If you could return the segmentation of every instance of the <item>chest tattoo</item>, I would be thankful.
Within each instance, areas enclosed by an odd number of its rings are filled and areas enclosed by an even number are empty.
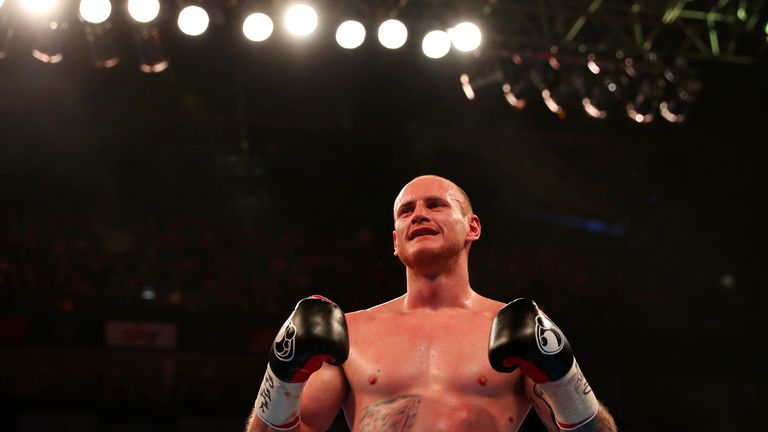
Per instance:
[[[401,395],[394,398],[378,401],[370,405],[366,406],[360,421],[360,432],[403,432],[410,431],[414,425],[419,406],[421,402],[421,396],[417,395]]]

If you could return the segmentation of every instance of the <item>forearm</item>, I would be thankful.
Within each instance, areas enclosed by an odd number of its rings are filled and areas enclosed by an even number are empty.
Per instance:
[[[594,418],[583,426],[576,429],[575,430],[579,432],[617,432],[617,426],[612,416],[606,407],[601,403],[599,403],[598,412]]]
[[[256,412],[256,407],[252,411],[247,423],[246,432],[283,432],[270,427],[258,416]],[[294,428],[287,430],[293,432],[297,432],[301,429],[298,425]]]

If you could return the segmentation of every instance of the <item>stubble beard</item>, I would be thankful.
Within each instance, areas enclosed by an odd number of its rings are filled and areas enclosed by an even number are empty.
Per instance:
[[[410,253],[400,253],[398,256],[403,264],[409,269],[417,271],[424,270],[433,270],[456,260],[463,249],[463,244],[444,244],[440,246],[431,248],[423,247],[419,248],[415,251]]]

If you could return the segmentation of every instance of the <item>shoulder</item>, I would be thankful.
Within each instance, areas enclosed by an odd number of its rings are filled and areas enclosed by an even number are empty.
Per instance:
[[[383,318],[391,317],[399,312],[403,298],[402,296],[392,300],[372,307],[367,309],[346,313],[345,317],[348,323],[357,326],[371,324]]]
[[[474,309],[481,313],[495,316],[506,304],[502,302],[479,295],[478,294],[475,300],[475,304]]]
[[[402,304],[404,299],[404,295],[386,302],[367,309],[345,313],[346,318],[355,320],[372,318],[395,313],[402,310]]]

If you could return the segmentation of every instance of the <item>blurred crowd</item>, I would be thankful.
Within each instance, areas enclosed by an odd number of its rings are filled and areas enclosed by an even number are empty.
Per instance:
[[[102,426],[118,419],[142,419],[147,424],[188,414],[239,417],[247,413],[262,375],[266,352],[276,329],[299,299],[318,292],[336,301],[346,312],[366,308],[403,294],[405,285],[402,264],[392,255],[391,228],[358,222],[352,228],[295,223],[277,219],[203,215],[149,216],[113,219],[77,212],[44,215],[0,211],[0,322],[0,388],[0,428],[15,428],[19,412],[80,411],[99,413]],[[482,295],[506,302],[521,296],[533,298],[566,330],[594,384],[622,423],[645,424],[649,402],[659,397],[653,387],[667,381],[668,364],[684,365],[687,350],[704,343],[728,346],[749,322],[736,320],[747,305],[734,277],[718,280],[716,266],[705,267],[708,255],[698,251],[637,246],[629,239],[530,224],[512,233],[486,233],[470,252],[471,286]],[[176,349],[119,349],[104,342],[103,327],[105,320],[172,321],[181,329]],[[698,411],[697,388],[719,363],[714,352],[703,357],[690,374],[689,412]],[[729,404],[723,419],[737,418],[748,401]],[[724,378],[716,384],[725,397],[733,398],[733,382]],[[20,322],[28,319],[30,330],[14,340]],[[754,388],[742,388],[738,394],[750,398]],[[699,332],[689,331],[694,321]],[[678,377],[674,367],[668,375]]]
[[[368,307],[402,294],[404,289],[402,264],[392,255],[391,232],[385,229],[375,230],[368,226],[357,226],[350,231],[313,229],[303,226],[254,220],[248,221],[206,217],[178,216],[171,218],[146,218],[118,223],[104,223],[79,214],[60,214],[53,216],[2,214],[0,226],[0,308],[7,311],[95,312],[103,315],[115,312],[138,312],[148,309],[257,314],[265,316],[283,316],[288,306],[304,296],[317,292],[335,299],[349,310]],[[625,268],[598,269],[586,250],[577,251],[565,244],[559,246],[522,240],[508,245],[482,239],[473,249],[471,256],[472,285],[482,294],[504,301],[523,295],[543,295],[552,299],[567,297],[570,303],[579,298],[597,298],[611,288],[605,284],[625,284]]]

